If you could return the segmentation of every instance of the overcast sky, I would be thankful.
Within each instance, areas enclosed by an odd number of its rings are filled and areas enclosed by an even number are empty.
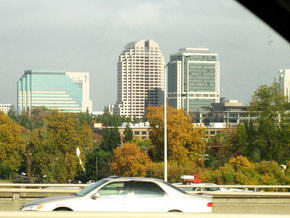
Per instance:
[[[279,69],[290,68],[290,45],[253,15],[232,0],[1,0],[0,15],[0,76],[0,103],[11,103],[16,105],[16,82],[26,69],[64,70],[70,72],[90,72],[91,80],[91,98],[93,102],[93,110],[103,110],[105,105],[115,103],[116,99],[117,59],[124,47],[128,42],[146,39],[154,39],[159,45],[167,61],[170,55],[182,47],[208,48],[213,52],[218,53],[221,65],[221,92],[222,96],[247,103],[258,86],[272,83]]]

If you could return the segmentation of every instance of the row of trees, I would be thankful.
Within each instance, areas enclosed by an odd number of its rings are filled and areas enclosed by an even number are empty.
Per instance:
[[[290,184],[290,161],[287,161],[285,165],[286,169],[282,168],[276,161],[269,161],[253,162],[249,161],[246,157],[242,156],[237,156],[229,159],[229,161],[222,166],[215,168],[211,168],[203,169],[200,173],[203,180],[219,184],[231,184],[254,185],[261,185],[259,184],[267,185]]]
[[[19,116],[12,116],[14,121],[2,113],[0,113],[0,147],[2,156],[0,156],[1,163],[0,172],[1,177],[10,178],[21,171],[27,174],[31,183],[33,177],[51,182],[66,182],[73,179],[77,175],[80,170],[78,157],[76,155],[76,150],[78,147],[81,151],[81,158],[85,161],[87,153],[93,152],[94,136],[90,127],[86,124],[81,124],[77,119],[75,114],[65,113],[61,113],[57,111],[52,111],[41,108],[37,108],[30,113],[26,112]]]
[[[101,116],[93,116],[87,113],[74,114],[48,110],[41,108],[36,108],[31,111],[18,115],[14,112],[9,112],[9,117],[0,112],[0,178],[12,178],[21,172],[26,172],[31,183],[34,177],[44,182],[66,182],[74,180],[82,180],[97,179],[114,174],[122,176],[144,176],[163,177],[163,158],[164,144],[163,107],[147,107],[146,119],[151,124],[150,139],[141,139],[133,138],[132,130],[127,126],[125,130],[125,137],[121,140],[117,126],[128,119],[106,113]],[[247,124],[242,124],[236,129],[224,132],[206,141],[205,132],[203,128],[193,126],[190,118],[183,111],[169,107],[167,112],[169,177],[169,181],[179,181],[180,175],[197,173],[201,175],[204,181],[220,183],[238,183],[243,184],[248,180],[251,184],[285,183],[289,184],[289,170],[282,171],[281,164],[288,166],[290,157],[290,144],[289,103],[280,95],[277,85],[262,86],[255,92],[250,105],[250,111],[259,114],[256,120]],[[93,122],[100,122],[112,128],[105,128],[101,134],[93,132]],[[80,165],[76,151],[77,147],[81,152],[81,159],[84,164],[85,172]],[[204,161],[205,154],[208,154],[208,160]],[[275,180],[271,177],[281,178]]]
[[[247,157],[253,162],[268,161],[274,160],[280,164],[285,164],[290,158],[290,104],[284,96],[280,94],[279,89],[275,83],[271,86],[262,85],[255,93],[250,104],[250,112],[257,114],[257,119],[241,125],[236,130],[230,130],[218,135],[210,140],[209,145],[209,153],[211,158],[210,165],[215,166],[220,166],[228,162],[230,158],[240,155]]]
[[[290,152],[290,123],[289,117],[290,105],[286,98],[281,94],[278,86],[274,84],[270,86],[263,85],[255,92],[250,103],[249,112],[253,114],[257,114],[257,118],[248,123],[240,124],[237,129],[229,130],[218,135],[209,140],[206,145],[203,128],[193,128],[190,118],[185,115],[183,111],[168,107],[168,143],[169,177],[169,181],[179,181],[180,175],[196,173],[202,176],[205,181],[223,184],[290,184],[290,172],[289,168]],[[163,148],[164,144],[163,137],[163,107],[148,107],[146,117],[151,125],[151,130],[150,139],[153,145],[146,151],[153,163],[147,171],[147,175],[157,177],[163,177]],[[205,152],[209,157],[204,168]]]
[[[152,166],[154,161],[156,166],[163,161],[163,122],[162,107],[149,107],[147,114],[147,118],[151,124],[152,129],[152,133],[149,140],[133,139],[132,130],[127,126],[122,146],[119,132],[116,127],[106,128],[100,136],[92,131],[92,120],[88,114],[79,114],[63,113],[56,111],[47,110],[43,108],[37,108],[19,115],[10,112],[10,118],[2,113],[0,117],[3,131],[1,131],[1,149],[7,149],[0,153],[7,155],[0,158],[2,165],[0,171],[1,177],[10,178],[16,174],[22,172],[26,172],[31,183],[33,177],[38,178],[46,182],[67,182],[71,180],[79,179],[84,180],[94,178],[101,178],[112,174],[137,176],[140,175],[147,175],[148,171]],[[168,137],[169,161],[182,167],[187,165],[193,166],[194,163],[204,151],[205,143],[203,139],[203,130],[194,128],[191,124],[190,118],[185,115],[183,111],[169,108],[168,113],[169,118],[168,121]],[[85,164],[86,172],[82,172],[76,152],[77,147],[81,150],[81,159]],[[11,142],[6,141],[11,138]],[[12,150],[15,154],[12,155]]]

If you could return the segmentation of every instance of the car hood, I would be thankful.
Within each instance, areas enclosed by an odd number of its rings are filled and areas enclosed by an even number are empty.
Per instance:
[[[31,205],[40,204],[47,203],[53,201],[58,201],[70,199],[76,198],[80,198],[77,196],[73,195],[70,195],[66,196],[61,196],[47,197],[32,201],[29,202],[24,204],[23,206],[25,207]]]

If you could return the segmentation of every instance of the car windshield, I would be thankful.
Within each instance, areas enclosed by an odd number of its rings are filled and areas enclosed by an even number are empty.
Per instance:
[[[75,195],[80,196],[84,196],[89,193],[93,190],[105,183],[109,181],[106,179],[102,179],[98,181],[97,182],[90,185],[84,189],[76,193]]]

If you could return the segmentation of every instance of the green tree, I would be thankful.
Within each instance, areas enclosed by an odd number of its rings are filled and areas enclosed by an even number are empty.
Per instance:
[[[9,110],[7,115],[8,115],[9,118],[15,121],[16,121],[18,115],[14,106],[11,107],[13,108]]]
[[[112,152],[115,148],[121,144],[120,141],[120,134],[117,128],[106,128],[105,130],[104,128],[102,135],[103,135],[103,139],[100,146],[101,150],[107,151],[108,152]]]
[[[237,131],[233,130],[227,130],[220,133],[209,139],[208,144],[207,151],[209,155],[209,162],[210,166],[215,167],[223,166],[224,164],[228,162],[230,158],[234,156],[232,152],[232,149],[233,145],[231,139],[235,137]]]
[[[131,128],[130,129],[129,125],[127,125],[124,131],[124,140],[123,141],[124,143],[132,141],[133,137],[133,132]]]
[[[276,161],[263,161],[258,163],[254,163],[250,161],[244,156],[231,157],[228,162],[216,169],[207,169],[199,172],[204,182],[211,182],[219,184],[231,184],[254,185],[282,185],[289,184],[290,180],[290,175],[287,174]]]
[[[97,179],[99,179],[110,176],[112,172],[111,167],[112,156],[112,152],[102,151],[104,150],[100,150],[96,152],[96,160],[97,172],[96,170],[97,175]]]
[[[174,161],[169,161],[168,164],[168,181],[173,182],[180,182],[181,180],[181,175],[187,175],[200,174],[198,166],[192,163],[189,165],[181,165]],[[150,171],[147,175],[151,177],[163,179],[164,177],[164,163],[162,162],[154,162]],[[204,172],[205,169],[203,168],[202,172]]]
[[[256,114],[259,117],[249,123],[239,125],[236,130],[223,133],[209,140],[209,151],[210,155],[213,159],[212,162],[212,166],[220,166],[226,163],[231,157],[235,157],[241,155],[248,157],[251,160],[255,162],[275,160],[280,163],[285,164],[290,157],[290,135],[289,104],[284,96],[280,93],[278,85],[274,83],[274,84],[270,86],[264,85],[258,88],[255,92],[250,103],[249,112],[252,115]]]
[[[130,120],[131,119],[127,118],[117,115],[112,115],[108,113],[104,113],[103,115],[99,115],[94,118],[95,121],[102,124],[107,127],[116,127],[121,126],[122,122],[130,122]]]
[[[283,163],[290,158],[290,134],[289,136],[290,129],[289,114],[288,112],[290,108],[289,103],[287,100],[280,92],[278,85],[274,83],[274,84],[270,86],[264,85],[258,88],[258,89],[254,94],[252,100],[250,104],[250,112],[259,112],[259,117],[254,123],[255,128],[258,130],[254,132],[250,131],[247,132],[248,135],[252,134],[253,141],[248,141],[249,144],[258,151],[261,160],[274,160]]]
[[[208,152],[210,159],[210,165],[214,167],[222,166],[223,165],[228,162],[230,158],[239,156],[240,155],[249,156],[247,155],[246,155],[250,149],[248,144],[248,140],[250,140],[250,139],[247,134],[247,129],[248,124],[244,125],[240,125],[235,129],[229,129],[224,131],[209,139],[208,144]]]
[[[132,143],[133,143],[139,146],[144,152],[148,153],[149,149],[152,149],[152,145],[153,147],[151,140],[149,139],[143,139],[135,137],[134,139],[133,137]]]
[[[18,115],[12,111],[7,115],[11,116],[9,117],[25,128],[29,130],[42,127],[45,125],[45,120],[48,115],[51,111],[47,109],[44,107],[36,107],[31,110],[24,111],[20,114]]]
[[[68,113],[63,113],[56,111],[52,111],[46,118],[45,127],[34,129],[31,134],[31,142],[29,143],[32,154],[32,165],[33,175],[42,178],[45,174],[48,182],[67,182],[74,179],[74,178],[81,169],[76,153],[77,146],[81,151],[81,160],[85,163],[86,159],[84,155],[93,149],[93,134],[90,128],[86,125],[79,125],[79,124],[74,114]]]
[[[93,127],[93,117],[90,113],[86,112],[82,112],[77,114],[76,115],[77,119],[81,126],[82,125],[84,124],[91,127],[92,129]]]

